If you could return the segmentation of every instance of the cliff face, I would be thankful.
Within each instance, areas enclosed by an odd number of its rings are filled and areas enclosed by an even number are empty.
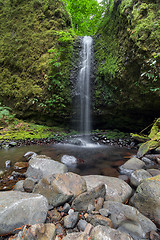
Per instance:
[[[63,121],[61,115],[67,122],[70,112],[71,103],[70,90],[70,85],[69,78],[71,66],[74,34],[72,30],[70,17],[67,12],[64,5],[61,0],[6,0],[0,1],[0,73],[0,102],[13,108],[16,113],[19,117],[36,119],[40,121],[45,121],[49,123],[48,119],[50,119],[52,124]]]
[[[95,83],[95,97],[94,114],[95,124],[97,127],[100,120],[102,127],[110,127],[128,129],[139,129],[151,122],[155,117],[159,116],[160,96],[160,40],[160,8],[159,1],[153,0],[123,0],[121,1],[115,0],[105,15],[95,40],[95,52],[97,64],[97,77]]]

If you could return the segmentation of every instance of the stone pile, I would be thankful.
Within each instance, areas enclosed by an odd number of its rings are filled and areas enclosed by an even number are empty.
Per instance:
[[[55,161],[46,156],[33,153],[28,153],[24,156],[29,160],[29,166],[26,173],[26,179],[18,182],[12,191],[8,191],[0,192],[0,235],[5,237],[1,239],[18,240],[35,240],[57,240],[61,239],[68,240],[127,240],[143,240],[141,239],[155,240],[160,239],[157,227],[159,228],[160,224],[160,171],[145,168],[152,162],[145,159],[140,160],[135,157],[127,161],[120,169],[123,174],[127,174],[130,184],[118,178],[98,175],[82,176],[67,171],[66,165]]]

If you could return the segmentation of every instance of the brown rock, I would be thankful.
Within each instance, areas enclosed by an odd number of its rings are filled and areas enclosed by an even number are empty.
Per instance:
[[[23,169],[28,168],[29,165],[28,162],[16,162],[14,165],[14,169],[19,170]]]

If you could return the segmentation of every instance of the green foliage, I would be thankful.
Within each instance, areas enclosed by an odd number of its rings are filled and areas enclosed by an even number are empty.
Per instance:
[[[12,109],[8,107],[1,105],[1,102],[0,105],[0,124],[1,126],[6,125],[7,125],[13,121],[15,115],[13,114],[12,113]]]
[[[95,34],[96,31],[102,18],[102,16],[104,9],[104,5],[102,4],[98,4],[97,0],[89,0],[91,1],[83,0],[64,0],[66,3],[68,10],[70,13],[72,20],[72,22],[74,29],[78,35],[88,35]]]
[[[56,108],[57,104],[51,109],[48,103],[57,90],[58,86],[62,85],[67,90],[63,93],[62,88],[58,89],[68,108],[63,115],[68,116],[70,110],[69,106],[70,102],[69,84],[67,82],[69,78],[69,73],[71,65],[72,43],[70,35],[73,35],[70,16],[66,10],[64,3],[60,0],[27,0],[29,1],[8,0],[2,1],[0,0],[0,54],[0,90],[1,94],[0,99],[5,104],[12,107],[18,115],[24,118],[32,115],[35,116],[39,116],[38,112],[42,114],[40,115],[49,114],[56,117],[62,113]],[[51,58],[55,55],[57,59],[59,58],[58,54],[60,50],[60,45],[62,45],[65,50],[63,55],[66,54],[66,58],[60,57],[58,61]],[[52,87],[52,83],[55,87],[54,93],[50,91]],[[62,35],[60,41],[58,41],[58,34]],[[55,54],[47,51],[52,48]],[[59,73],[59,68],[64,77]],[[61,30],[64,32],[63,37]]]

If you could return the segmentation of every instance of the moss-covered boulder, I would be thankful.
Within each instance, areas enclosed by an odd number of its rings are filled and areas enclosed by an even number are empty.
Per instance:
[[[160,92],[160,77],[159,73],[160,59],[160,47],[159,43],[160,39],[160,6],[158,0],[144,0],[140,1],[134,0],[125,0],[121,1],[113,0],[106,13],[98,31],[95,41],[95,58],[97,62],[97,77],[95,83],[95,97],[94,114],[96,122],[95,123],[101,122],[101,127],[118,127],[130,129],[141,129],[151,123],[155,117],[159,116]]]
[[[0,102],[13,108],[17,115],[24,118],[30,118],[49,123],[50,118],[52,123],[60,123],[69,118],[71,105],[70,88],[69,78],[72,58],[72,48],[74,36],[72,29],[70,16],[66,10],[65,6],[61,0],[29,0],[27,1],[11,0],[0,1],[0,87]]]
[[[141,213],[148,217],[152,220],[159,226],[160,226],[160,175],[158,175],[158,176],[146,179],[139,185],[135,193],[131,199],[131,204],[137,208]]]

